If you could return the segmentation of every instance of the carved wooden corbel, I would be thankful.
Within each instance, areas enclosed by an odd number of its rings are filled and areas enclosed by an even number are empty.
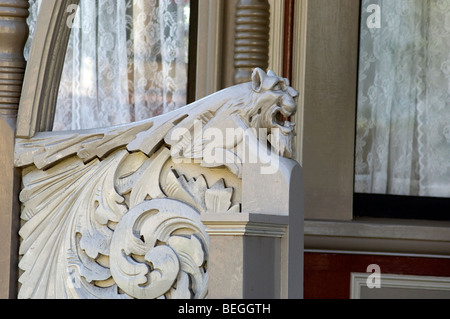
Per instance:
[[[258,67],[265,70],[268,68],[269,54],[270,10],[270,6],[268,0],[240,0],[237,5],[236,16],[235,44],[234,65],[235,69],[234,80],[235,84],[246,82],[250,80],[254,68]]]
[[[23,171],[23,188],[20,194],[22,226],[19,233],[22,239],[19,252],[22,257],[19,264],[21,270],[19,298],[204,298],[208,292],[210,241],[206,227],[201,220],[204,215],[235,216],[243,213],[287,215],[299,206],[291,203],[291,177],[298,164],[291,160],[294,124],[283,119],[295,113],[297,108],[295,100],[298,92],[288,85],[288,81],[271,72],[255,69],[251,81],[225,89],[174,111],[144,121],[102,129],[65,132],[39,132],[32,138],[17,138],[15,153],[16,165]],[[263,226],[258,235],[273,235],[272,226],[268,230]],[[215,254],[215,261],[222,262]]]

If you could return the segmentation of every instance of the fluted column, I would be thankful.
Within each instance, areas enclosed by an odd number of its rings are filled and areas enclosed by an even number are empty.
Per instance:
[[[235,46],[234,63],[235,70],[234,79],[235,84],[250,81],[252,70],[256,67],[266,70],[268,66],[269,56],[270,11],[270,6],[268,0],[239,0],[237,5],[236,14]]]
[[[20,190],[20,179],[18,171],[14,167],[14,150],[16,121],[26,63],[24,59],[23,52],[28,35],[28,27],[26,22],[29,4],[27,0],[0,0],[0,298],[15,298],[17,289],[18,235],[19,213],[18,194]]]

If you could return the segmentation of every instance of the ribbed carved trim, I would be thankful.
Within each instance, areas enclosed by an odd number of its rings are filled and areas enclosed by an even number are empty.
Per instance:
[[[28,14],[29,3],[25,0],[0,0],[0,22],[2,27],[0,30],[0,117],[16,117],[21,94],[23,80],[26,64],[23,55],[23,50],[28,34],[28,27],[26,21]]]
[[[28,14],[29,2],[25,0],[0,0],[0,15],[2,18],[7,17],[12,17],[27,18],[29,13]]]
[[[235,75],[234,80],[236,84],[246,82],[251,78],[252,70],[257,67],[267,70],[269,58],[270,6],[268,0],[242,0],[237,3],[236,20],[235,45],[235,54],[234,59]]]

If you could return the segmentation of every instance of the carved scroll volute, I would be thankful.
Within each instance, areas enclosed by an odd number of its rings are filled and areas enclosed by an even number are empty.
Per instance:
[[[28,36],[28,26],[26,20],[29,14],[28,10],[29,4],[27,0],[0,0],[0,117],[16,117],[22,88],[23,77],[26,64],[23,54],[24,47]]]
[[[270,6],[268,0],[239,0],[236,11],[235,49],[234,60],[234,65],[235,69],[234,80],[235,84],[243,83],[250,81],[253,69],[257,67],[267,70],[269,57],[269,43],[270,21]]]

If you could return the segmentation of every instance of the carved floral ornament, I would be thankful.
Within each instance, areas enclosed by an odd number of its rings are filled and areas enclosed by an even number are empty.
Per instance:
[[[19,266],[21,270],[19,298],[203,298],[207,296],[209,238],[199,214],[237,213],[241,211],[241,200],[242,167],[248,163],[259,163],[262,174],[272,174],[277,168],[279,156],[291,157],[294,125],[286,119],[296,112],[296,91],[290,87],[288,81],[270,72],[255,69],[251,82],[242,84],[223,90],[178,110],[148,120],[116,127],[85,131],[39,133],[31,139],[18,139],[16,145],[16,166],[23,168],[23,189],[19,197],[23,204],[20,253],[21,259]]]

